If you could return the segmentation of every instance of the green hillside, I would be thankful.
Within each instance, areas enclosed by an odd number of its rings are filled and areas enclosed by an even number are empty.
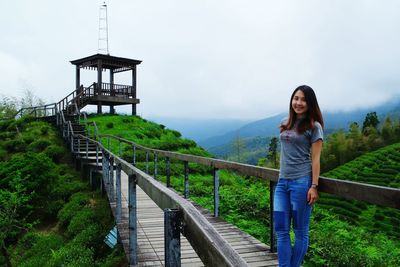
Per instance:
[[[323,205],[315,205],[313,213],[310,234],[310,246],[304,266],[400,266],[400,242],[394,238],[392,231],[376,231],[367,226],[351,223],[347,220],[340,219],[336,213],[323,208]],[[269,244],[269,188],[268,183],[251,177],[243,177],[231,172],[221,171],[220,202],[220,216],[230,222],[264,242]],[[207,152],[190,140],[180,138],[180,134],[163,126],[138,117],[111,115],[89,116],[89,121],[95,121],[99,128],[99,133],[116,135],[143,145],[155,148],[172,150],[196,155],[209,156]],[[213,179],[211,173],[211,169],[190,163],[189,186],[191,200],[212,211],[213,207]],[[183,162],[172,162],[172,185],[175,190],[182,193],[183,189]],[[158,158],[159,169],[157,179],[165,183],[165,164],[164,159]],[[128,146],[122,146],[123,157],[128,161],[132,161],[132,148]],[[111,140],[110,147],[114,153],[119,154],[119,142]],[[137,166],[143,170],[145,167],[143,154],[139,154],[137,160]],[[150,164],[149,173],[153,173],[152,157],[150,157]],[[385,220],[392,220],[386,213],[382,215]],[[108,145],[107,138],[102,138],[103,144]],[[368,221],[374,222],[374,218],[369,218]],[[93,134],[93,126],[89,131]],[[365,204],[358,204],[365,208]]]
[[[101,197],[100,192],[91,191],[89,185],[83,181],[79,172],[75,171],[70,155],[58,130],[51,124],[29,118],[25,118],[17,120],[0,121],[0,266],[6,266],[7,259],[14,266],[114,266],[126,263],[125,256],[120,246],[112,250],[102,241],[114,224],[114,220],[107,200]]]
[[[323,174],[323,176],[340,179],[391,187],[400,188],[400,142],[366,154],[328,172]],[[358,201],[348,200],[327,194],[322,194],[319,205],[330,210],[339,216],[354,224],[364,226],[370,229],[374,232],[378,232],[382,231],[395,238],[400,238],[400,210],[388,208],[379,207]]]

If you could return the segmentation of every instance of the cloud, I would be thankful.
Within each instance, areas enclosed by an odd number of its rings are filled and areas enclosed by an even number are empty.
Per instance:
[[[247,118],[258,119],[287,109],[288,99],[293,89],[301,84],[308,84],[316,90],[321,106],[324,110],[348,110],[379,104],[399,93],[400,39],[398,33],[400,1],[387,1],[380,3],[373,1],[260,1],[185,1],[181,0],[163,1],[121,1],[109,2],[108,9],[110,49],[112,55],[144,60],[138,67],[138,95],[141,100],[138,110],[144,116],[156,116],[206,118]],[[0,80],[0,85],[15,90],[19,87],[18,80],[25,79],[39,92],[54,101],[63,97],[73,90],[75,85],[74,67],[67,61],[97,53],[98,13],[99,1],[43,1],[36,2],[26,1],[7,2],[5,15],[0,17],[0,25],[12,25],[1,30],[5,41],[0,44],[0,69],[8,75]],[[95,74],[86,71],[82,76],[84,82],[91,83]],[[129,75],[118,75],[116,83],[129,83]]]

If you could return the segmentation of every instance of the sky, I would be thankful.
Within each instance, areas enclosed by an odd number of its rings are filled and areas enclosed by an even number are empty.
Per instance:
[[[261,119],[287,110],[291,93],[299,85],[306,84],[314,88],[322,111],[345,111],[377,105],[400,95],[400,1],[340,0],[325,1],[209,0],[115,0],[106,2],[108,6],[109,51],[111,55],[142,60],[137,70],[137,94],[141,101],[138,107],[138,114],[145,117],[236,119]],[[27,88],[49,103],[59,101],[75,89],[75,68],[69,61],[98,53],[99,7],[102,1],[94,0],[64,0],[8,1],[2,0],[0,12],[0,95],[20,97]],[[96,80],[96,72],[85,70],[80,73],[84,85],[89,85]],[[117,74],[114,83],[129,84],[129,74]],[[117,108],[117,112],[129,112],[128,108]]]

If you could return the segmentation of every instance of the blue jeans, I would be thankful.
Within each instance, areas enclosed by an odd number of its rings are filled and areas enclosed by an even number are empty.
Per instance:
[[[306,176],[295,179],[286,179],[280,178],[275,189],[274,200],[274,227],[277,239],[277,246],[279,266],[296,267],[300,265],[306,253],[308,246],[308,234],[311,211],[311,207],[307,201],[307,195],[308,191],[311,186],[311,176]],[[294,248],[292,245],[289,232],[292,222],[295,235]]]

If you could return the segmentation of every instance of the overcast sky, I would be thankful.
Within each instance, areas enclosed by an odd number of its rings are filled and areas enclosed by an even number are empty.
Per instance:
[[[307,84],[314,88],[323,110],[346,110],[377,105],[400,94],[400,1],[341,1],[333,0],[329,1],[203,0],[116,0],[108,1],[109,47],[111,55],[144,60],[138,67],[138,97],[142,100],[137,112],[144,117],[229,118],[258,119],[287,110],[290,94],[297,85]],[[15,1],[3,1],[0,10],[0,94],[18,96],[28,88],[48,102],[58,101],[72,91],[75,85],[75,68],[68,61],[98,53],[99,6],[103,2],[96,0],[35,0],[19,0]],[[96,80],[95,71],[82,71],[81,76],[87,86]],[[126,75],[118,74],[115,78],[116,83],[130,83]]]

